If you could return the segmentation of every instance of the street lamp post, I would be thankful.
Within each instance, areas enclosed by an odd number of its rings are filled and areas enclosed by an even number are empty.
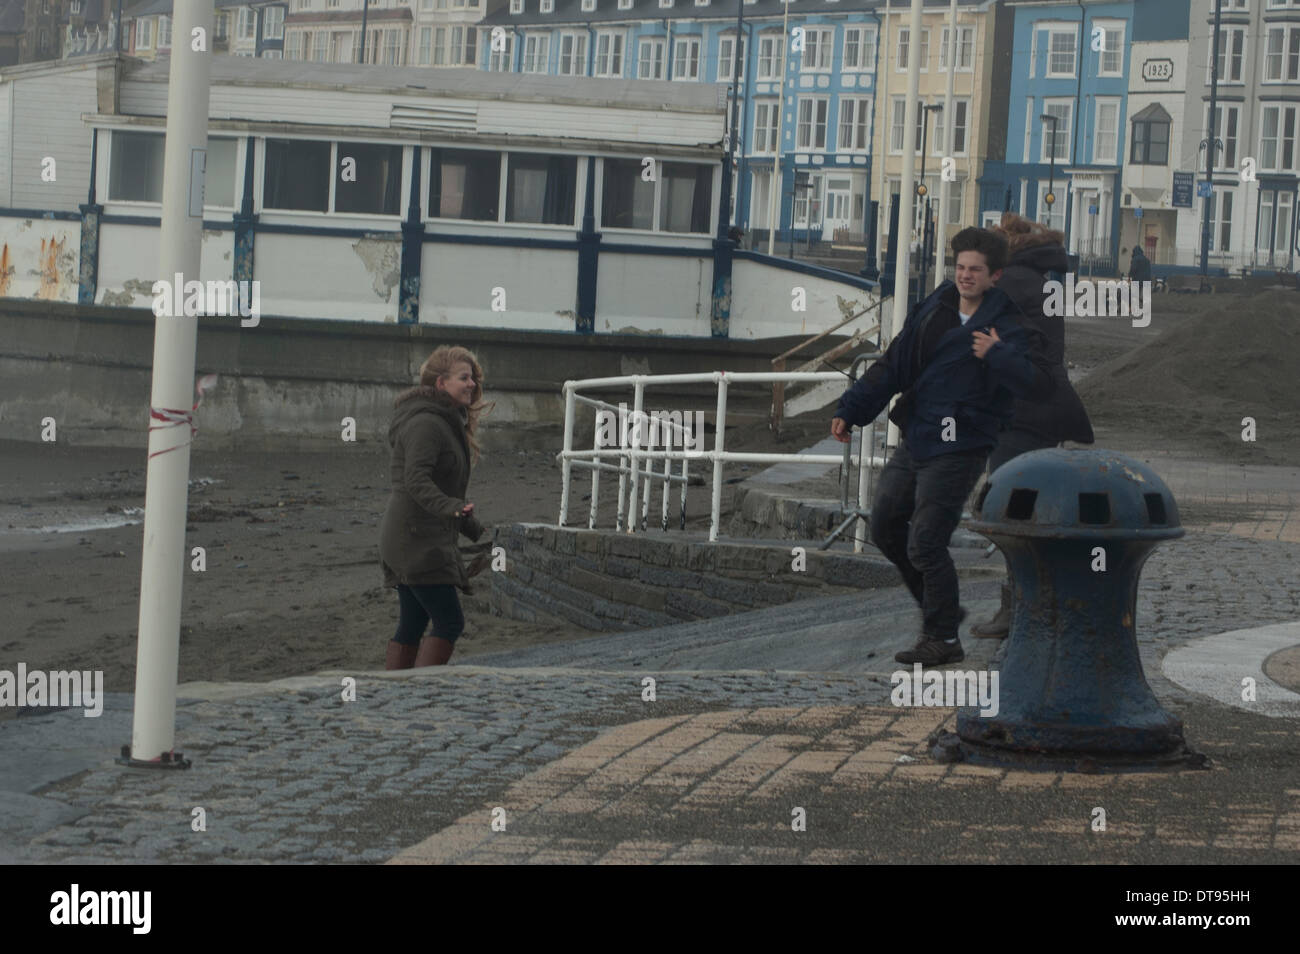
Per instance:
[[[1214,150],[1208,143],[1219,141],[1214,138],[1217,130],[1217,87],[1219,75],[1218,66],[1220,45],[1221,11],[1222,0],[1215,0],[1214,9],[1214,24],[1211,57],[1211,82],[1209,110],[1209,122],[1211,128],[1207,130],[1207,139],[1202,141],[1202,147],[1206,149],[1205,182],[1209,194],[1203,198],[1202,244],[1200,261],[1201,271],[1200,292],[1208,291],[1208,252],[1211,234],[1211,211],[1213,174]]]
[[[920,176],[915,187],[916,196],[924,201],[924,213],[922,233],[921,262],[917,296],[919,301],[925,295],[928,278],[929,242],[931,206],[925,179],[926,154],[928,146],[929,113],[934,112],[942,112],[943,104],[927,104],[922,106],[923,120],[922,127],[922,151]]]
[[[1049,189],[1044,197],[1044,201],[1048,208],[1048,219],[1046,223],[1050,228],[1051,222],[1051,211],[1055,201],[1054,188],[1054,169],[1057,129],[1059,117],[1049,114],[1040,114],[1040,121],[1051,123],[1051,143],[1049,155]]]
[[[363,17],[361,27],[360,47],[358,51],[358,56],[357,63],[362,64],[366,63],[365,54],[368,12],[369,0],[364,0],[363,9]]]

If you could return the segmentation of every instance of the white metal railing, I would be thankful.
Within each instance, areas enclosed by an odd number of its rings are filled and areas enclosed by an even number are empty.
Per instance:
[[[680,484],[680,526],[685,527],[686,488],[689,482],[689,460],[698,459],[712,462],[710,543],[718,540],[724,465],[729,462],[774,464],[788,462],[809,464],[850,465],[859,467],[859,501],[865,499],[867,472],[871,466],[884,467],[884,459],[871,454],[875,444],[864,429],[856,461],[846,446],[844,455],[819,454],[731,452],[724,449],[729,384],[769,384],[775,382],[820,382],[849,379],[843,372],[718,372],[634,375],[566,381],[563,386],[565,405],[563,448],[557,455],[562,467],[562,494],[557,526],[565,526],[569,517],[570,483],[574,466],[593,471],[588,529],[596,526],[601,471],[619,474],[619,488],[615,529],[634,532],[639,506],[641,530],[646,529],[653,482],[662,482],[661,529],[668,530],[670,484]],[[649,387],[710,382],[717,384],[714,447],[711,451],[687,448],[687,440],[702,442],[702,435],[694,434],[688,426],[645,413],[645,391]],[[620,420],[618,446],[601,446],[601,411],[616,413],[627,409],[579,392],[633,387],[633,405],[627,419],[633,426],[629,441]],[[591,450],[574,450],[576,407],[579,403],[598,409]],[[860,553],[864,534],[859,526],[855,548]],[[681,473],[673,473],[672,462],[681,460]],[[654,465],[662,459],[663,472],[655,472]],[[874,421],[869,433],[875,435]]]

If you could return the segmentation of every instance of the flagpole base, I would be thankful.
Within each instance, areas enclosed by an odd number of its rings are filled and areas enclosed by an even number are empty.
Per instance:
[[[191,767],[192,761],[183,757],[182,753],[174,751],[164,752],[157,759],[147,760],[136,759],[131,756],[131,745],[122,745],[120,754],[114,761],[119,764],[130,767],[158,769],[187,769]]]

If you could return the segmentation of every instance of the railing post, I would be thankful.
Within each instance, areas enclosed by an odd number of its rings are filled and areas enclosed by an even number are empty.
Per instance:
[[[644,376],[634,376],[634,398],[632,436],[627,452],[629,465],[631,494],[627,513],[626,532],[634,532],[637,519],[639,496],[638,458],[637,451],[639,447],[644,393]]]
[[[724,372],[717,372],[715,376],[718,386],[717,404],[715,414],[715,441],[710,534],[708,542],[716,542],[719,530],[724,460],[722,456],[725,452],[725,429],[727,390],[728,383]]]
[[[783,419],[784,397],[785,383],[781,381],[773,383],[773,394],[770,429],[779,436]],[[773,370],[779,372],[786,371],[786,360],[782,358],[773,362]]]
[[[600,467],[594,467],[592,471],[591,501],[589,519],[589,530],[594,530],[596,526],[599,495],[599,483]],[[593,440],[593,449],[599,451],[600,445],[600,411],[598,410],[595,417]],[[602,456],[598,451],[593,459],[599,465],[602,461]]]
[[[562,493],[558,526],[562,527],[566,525],[570,493],[570,482],[572,467],[571,460],[568,454],[572,449],[576,405],[574,383],[570,381],[565,383],[565,412],[562,465]]]

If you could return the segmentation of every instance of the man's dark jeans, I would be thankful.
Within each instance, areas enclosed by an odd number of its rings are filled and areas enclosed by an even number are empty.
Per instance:
[[[961,616],[956,568],[948,552],[949,539],[960,522],[963,506],[983,471],[989,450],[983,449],[943,454],[920,462],[914,461],[902,442],[882,471],[871,515],[871,538],[874,545],[899,569],[908,588],[921,606],[923,617],[922,633],[931,638],[957,638]]]

